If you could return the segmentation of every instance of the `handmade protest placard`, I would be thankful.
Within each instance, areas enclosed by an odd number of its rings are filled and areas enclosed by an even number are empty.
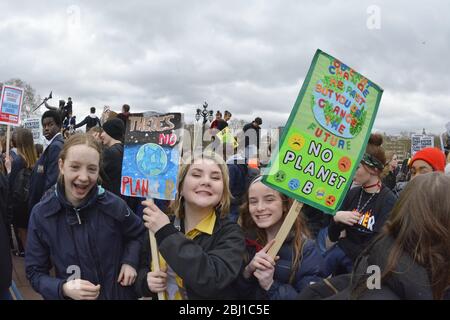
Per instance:
[[[20,125],[20,115],[22,106],[24,91],[22,88],[7,85],[3,85],[1,92],[0,107],[0,123],[8,125],[16,126]]]
[[[434,137],[432,136],[423,135],[419,134],[415,134],[411,135],[411,157],[412,157],[419,151],[425,148],[430,147],[434,147]]]
[[[149,199],[158,199],[171,200],[175,199],[178,171],[181,158],[181,153],[183,129],[183,115],[179,113],[170,113],[162,114],[153,112],[130,114],[125,136],[124,156],[122,165],[121,194],[129,196],[142,197]],[[160,271],[156,239],[154,234],[149,231],[149,237],[152,256],[153,271]],[[159,300],[165,300],[165,295],[161,291],[158,295]]]
[[[352,181],[353,176],[362,158],[378,108],[383,90],[371,81],[344,63],[318,49],[293,108],[283,133],[278,151],[272,155],[269,171],[263,179],[264,183],[285,194],[301,202],[306,203],[326,213],[333,214],[340,206]]]
[[[43,143],[42,138],[43,138],[42,133],[42,131],[41,118],[26,118],[22,120],[22,126],[27,129],[31,130],[31,131],[33,135],[34,144]]]
[[[122,168],[121,187],[121,194],[128,196],[147,197],[170,200],[175,199],[177,177],[180,160],[182,142],[183,124],[183,117],[181,113],[172,113],[162,114],[151,112],[153,113],[140,113],[130,114],[125,136],[124,153]]]

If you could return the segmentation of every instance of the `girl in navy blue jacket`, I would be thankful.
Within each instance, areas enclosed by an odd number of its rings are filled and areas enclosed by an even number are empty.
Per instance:
[[[274,242],[275,237],[279,230],[290,207],[290,202],[288,197],[264,185],[261,181],[261,177],[257,177],[249,187],[247,202],[242,207],[240,221],[246,235],[252,237],[246,239],[247,247],[247,263],[236,285],[242,299],[268,299],[272,300],[285,299],[295,299],[300,291],[311,283],[320,280],[321,274],[322,257],[314,241],[307,238],[308,233],[301,213],[298,217],[290,233],[280,249],[276,261],[266,253]]]
[[[140,249],[145,228],[141,220],[130,210],[122,199],[98,186],[99,169],[101,165],[101,148],[91,135],[84,134],[75,134],[65,144],[58,161],[60,174],[56,188],[51,191],[32,209],[26,251],[26,274],[34,289],[46,299],[60,299],[69,298],[78,300],[109,299],[132,299],[136,297],[131,286],[135,281]],[[48,275],[52,264],[55,268],[56,277]]]

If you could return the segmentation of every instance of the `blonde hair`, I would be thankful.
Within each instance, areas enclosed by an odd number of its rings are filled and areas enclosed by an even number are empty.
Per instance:
[[[200,154],[189,155],[183,159],[183,162],[180,167],[178,175],[177,188],[177,192],[175,200],[171,204],[171,210],[178,218],[183,219],[185,216],[185,212],[184,199],[181,195],[181,190],[188,172],[191,166],[195,161],[200,160],[207,159],[211,160],[218,165],[222,173],[223,189],[222,197],[220,203],[215,208],[216,213],[220,213],[220,217],[223,218],[229,214],[231,194],[229,188],[229,175],[227,166],[222,158],[213,152],[205,152]]]

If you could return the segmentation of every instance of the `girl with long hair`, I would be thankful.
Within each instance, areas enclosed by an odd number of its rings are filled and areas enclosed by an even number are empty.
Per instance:
[[[8,173],[9,187],[10,188],[8,206],[11,213],[13,226],[18,229],[18,235],[25,249],[26,247],[27,233],[29,218],[28,194],[30,175],[38,159],[31,130],[19,127],[14,130],[14,145],[16,148],[17,156],[12,162],[10,156],[6,157],[5,166]]]
[[[415,177],[407,185],[403,191],[381,233],[370,247],[358,258],[352,278],[351,291],[351,298],[356,299],[450,299],[450,177],[446,176],[441,172],[434,172]],[[381,279],[378,283],[377,289],[369,290],[368,284],[377,285],[373,273],[367,273],[369,265],[379,267]]]
[[[287,238],[283,244],[278,254],[278,259],[274,259],[266,253],[273,244],[276,236],[293,202],[286,196],[268,187],[261,182],[261,175],[250,184],[246,201],[242,206],[240,220],[243,229],[247,237],[246,241],[247,247],[246,265],[236,285],[242,299],[295,299],[299,292],[311,283],[318,281],[321,277],[321,271],[322,257],[313,240],[309,239],[309,233],[302,213],[299,214]]]

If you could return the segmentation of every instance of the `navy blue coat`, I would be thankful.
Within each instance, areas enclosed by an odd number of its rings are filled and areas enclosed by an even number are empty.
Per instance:
[[[259,300],[263,299],[276,300],[292,300],[296,299],[299,293],[312,282],[317,282],[321,280],[322,274],[321,268],[323,259],[314,241],[309,239],[305,242],[301,259],[293,283],[289,284],[289,280],[291,273],[293,249],[292,235],[283,244],[278,254],[280,259],[276,262],[274,276],[274,281],[268,292],[261,288],[256,278],[252,275],[248,280],[243,277],[242,272],[236,284],[236,287],[239,293],[241,299],[254,299]],[[249,257],[249,263],[256,253],[258,248],[254,247],[254,242],[247,241],[247,249]]]
[[[6,290],[10,287],[12,279],[12,264],[10,250],[10,246],[9,237],[7,229],[10,225],[7,220],[7,205],[6,207],[8,192],[8,185],[6,177],[0,173],[0,293]]]
[[[142,220],[130,210],[122,199],[100,187],[94,187],[87,197],[87,201],[78,208],[74,208],[65,198],[62,188],[59,184],[57,189],[47,195],[32,210],[28,232],[26,256],[26,274],[33,288],[46,299],[63,299],[62,286],[65,282],[74,279],[75,266],[79,267],[81,279],[87,280],[96,285],[101,284],[99,299],[136,299],[132,287],[122,287],[117,281],[122,264],[129,264],[138,271],[139,255],[145,230]],[[53,264],[56,271],[56,277],[49,276],[49,271]]]
[[[35,204],[39,202],[46,191],[50,189],[57,181],[59,170],[58,163],[59,155],[63,147],[64,141],[61,135],[59,133],[45,150],[35,165],[30,179],[29,202],[29,209],[31,210]]]

